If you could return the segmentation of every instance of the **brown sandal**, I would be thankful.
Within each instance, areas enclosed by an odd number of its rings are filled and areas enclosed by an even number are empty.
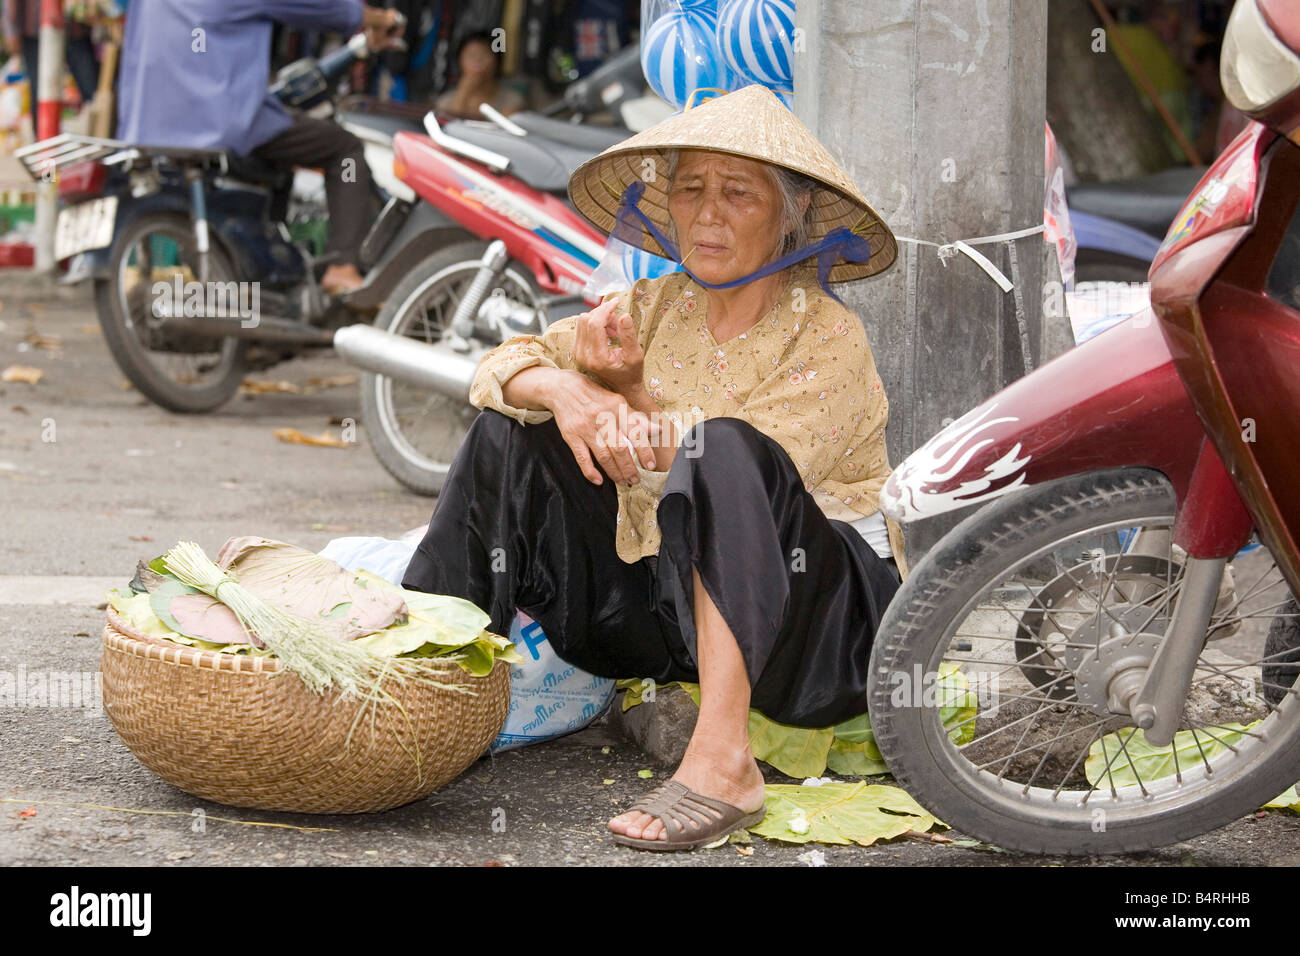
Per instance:
[[[640,811],[662,821],[667,839],[632,838],[624,834],[614,833],[613,838],[616,843],[642,849],[660,851],[690,850],[713,842],[733,832],[759,823],[765,817],[765,807],[750,814],[728,803],[699,795],[677,780],[669,780],[632,806],[628,812]]]

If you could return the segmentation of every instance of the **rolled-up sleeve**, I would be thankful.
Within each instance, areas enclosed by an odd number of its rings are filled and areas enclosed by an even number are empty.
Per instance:
[[[492,408],[524,424],[537,424],[549,420],[552,416],[551,411],[518,408],[507,403],[503,396],[503,388],[506,382],[521,370],[537,366],[555,369],[575,370],[572,356],[577,317],[571,317],[554,322],[542,336],[518,336],[507,340],[487,353],[481,361],[470,389],[470,403],[479,409]]]
[[[470,403],[479,408],[492,408],[526,425],[545,422],[553,416],[550,411],[518,408],[507,403],[503,396],[503,387],[510,378],[521,371],[536,366],[573,371],[579,370],[573,359],[578,315],[555,321],[542,335],[523,335],[508,339],[490,351],[482,358],[470,390]],[[615,315],[628,311],[633,294],[631,290],[609,294],[601,301],[616,300]]]

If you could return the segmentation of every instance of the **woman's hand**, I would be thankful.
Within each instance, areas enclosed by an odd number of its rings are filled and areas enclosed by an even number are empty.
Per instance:
[[[625,314],[620,316],[614,313],[615,299],[610,299],[577,318],[573,358],[577,366],[596,375],[608,384],[612,390],[624,395],[642,387],[644,354],[638,341],[631,317]],[[610,340],[617,340],[617,345],[611,347]]]
[[[579,372],[563,372],[548,383],[547,405],[553,413],[557,425],[583,473],[592,484],[601,485],[603,480],[592,459],[614,480],[630,486],[639,481],[634,453],[646,469],[655,469],[656,457],[652,444],[659,442],[658,427],[647,415],[630,407],[622,397],[597,385]]]

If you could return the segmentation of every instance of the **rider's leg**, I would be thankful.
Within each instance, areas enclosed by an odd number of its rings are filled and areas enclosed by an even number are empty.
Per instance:
[[[321,282],[327,292],[347,292],[359,286],[362,280],[359,265],[360,248],[369,225],[371,174],[364,157],[363,145],[357,137],[334,122],[300,116],[290,128],[255,148],[253,154],[269,162],[321,168],[324,174],[330,223],[327,251],[338,255]]]

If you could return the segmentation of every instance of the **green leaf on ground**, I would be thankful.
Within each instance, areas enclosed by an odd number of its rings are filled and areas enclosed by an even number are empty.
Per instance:
[[[832,742],[826,761],[827,769],[837,774],[849,776],[868,776],[885,774],[889,772],[887,765],[880,757],[873,740],[857,744],[848,743],[837,737]]]
[[[796,778],[820,776],[827,766],[827,760],[834,736],[832,728],[804,728],[788,726],[770,720],[757,711],[750,710],[748,727],[752,751],[756,759],[766,762],[785,775]]]
[[[910,831],[927,832],[939,822],[898,787],[863,782],[840,783],[811,787],[784,785],[767,785],[767,814],[761,823],[748,829],[752,834],[784,842],[799,844],[813,842],[843,845],[855,844],[869,846],[882,839],[892,839]],[[797,829],[804,830],[803,821],[807,824],[806,832],[797,832],[789,825],[797,819]]]
[[[1264,808],[1275,809],[1286,809],[1295,812],[1300,812],[1300,794],[1297,793],[1297,787],[1293,785],[1276,798],[1264,804]]]
[[[1177,731],[1170,746],[1153,747],[1137,728],[1124,728],[1093,741],[1084,768],[1089,783],[1104,789],[1136,786],[1141,781],[1148,782],[1174,775],[1179,769],[1202,766],[1238,743],[1246,733],[1260,722],[1256,721],[1250,724],[1228,723],[1210,730]]]

